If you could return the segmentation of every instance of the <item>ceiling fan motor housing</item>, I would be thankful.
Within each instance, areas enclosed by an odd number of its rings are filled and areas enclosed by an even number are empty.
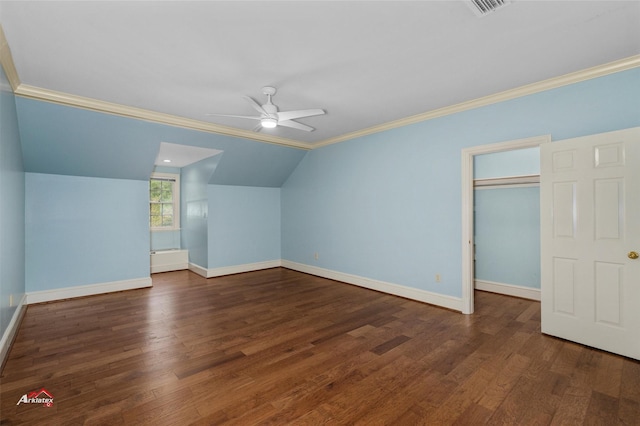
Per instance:
[[[277,118],[277,114],[278,110],[277,106],[271,103],[267,103],[263,105],[262,106],[263,110],[267,113],[269,117],[276,118]]]
[[[278,110],[277,106],[272,103],[272,96],[276,94],[277,88],[270,86],[266,86],[262,88],[263,95],[264,93],[267,97],[267,101],[262,107],[265,112],[269,118],[275,119],[277,123],[278,118],[277,114]]]

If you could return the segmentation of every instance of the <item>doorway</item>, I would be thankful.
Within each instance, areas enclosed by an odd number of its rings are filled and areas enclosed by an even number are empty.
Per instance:
[[[551,141],[551,135],[546,135],[529,138],[467,148],[462,150],[462,234],[462,314],[470,314],[474,313],[474,291],[475,287],[474,258],[474,157],[478,155],[536,147]]]

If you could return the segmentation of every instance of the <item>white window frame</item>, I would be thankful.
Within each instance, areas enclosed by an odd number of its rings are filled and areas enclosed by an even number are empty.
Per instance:
[[[155,232],[158,231],[173,231],[180,230],[180,175],[171,173],[152,173],[149,182],[154,179],[166,180],[170,180],[174,181],[173,200],[173,224],[171,227],[167,226],[159,227],[151,227],[151,221],[149,224],[151,231]],[[149,186],[148,199],[150,205],[150,188]],[[151,218],[151,213],[149,210],[149,221]]]

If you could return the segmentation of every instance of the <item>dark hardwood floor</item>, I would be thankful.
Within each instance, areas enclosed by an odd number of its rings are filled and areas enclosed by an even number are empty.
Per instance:
[[[425,424],[593,425],[640,424],[640,362],[540,334],[540,303],[482,292],[476,294],[476,313],[472,316],[280,268],[206,280],[186,270],[154,275],[152,288],[29,306],[1,376],[1,424],[65,425],[88,424],[166,425],[211,424],[307,424],[416,425]],[[52,408],[37,404],[17,404],[23,394],[45,388],[55,398]]]

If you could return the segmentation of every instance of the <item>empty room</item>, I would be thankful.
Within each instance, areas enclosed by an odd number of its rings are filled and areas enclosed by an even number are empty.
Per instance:
[[[0,1],[0,425],[256,425],[260,424],[463,425],[640,425],[640,1],[468,0],[424,1]]]

